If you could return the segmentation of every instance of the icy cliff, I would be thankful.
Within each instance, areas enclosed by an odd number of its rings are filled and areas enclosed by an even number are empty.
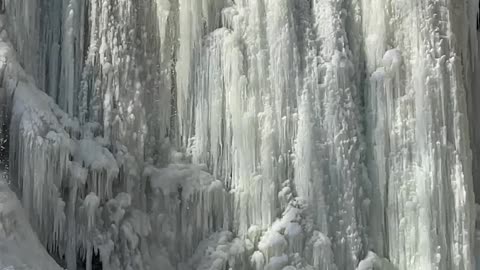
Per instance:
[[[113,269],[352,270],[475,270],[475,225],[474,178],[478,178],[480,134],[476,128],[478,85],[477,1],[409,0],[4,0],[5,17],[2,22],[0,57],[2,100],[7,106],[4,119],[11,124],[1,135],[8,140],[11,187],[17,192],[32,227],[43,245],[62,267],[69,269]]]

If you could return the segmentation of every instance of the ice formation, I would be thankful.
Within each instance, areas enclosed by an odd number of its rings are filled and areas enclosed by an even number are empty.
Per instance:
[[[43,268],[100,269],[221,270],[476,270],[475,258],[480,256],[475,231],[476,210],[473,180],[479,177],[479,133],[477,127],[478,50],[477,27],[478,1],[418,0],[71,0],[5,0],[0,31],[0,100],[3,106],[2,121],[10,124],[1,132],[2,140],[8,138],[10,186],[18,195],[33,230],[58,265]]]
[[[15,195],[9,188],[6,181],[6,173],[2,171],[0,182],[0,248],[1,252],[0,259],[0,269],[9,270],[22,269],[41,270],[46,269],[57,270],[61,269],[49,255],[38,239],[36,235],[29,224],[28,219],[19,202]]]

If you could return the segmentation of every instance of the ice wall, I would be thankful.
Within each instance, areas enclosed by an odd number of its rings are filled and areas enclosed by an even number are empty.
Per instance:
[[[381,196],[378,200],[384,204],[386,235],[390,260],[401,269],[471,269],[472,243],[474,220],[473,195],[471,159],[466,93],[475,90],[470,88],[470,80],[475,63],[472,59],[476,59],[476,31],[472,22],[468,28],[473,11],[477,10],[476,3],[465,2],[454,4],[440,2],[425,4],[392,2],[380,17],[386,22],[384,31],[377,32],[379,22],[367,21],[364,25],[367,40],[371,40],[371,57],[367,57],[367,66],[371,66],[373,72],[368,83],[366,104],[368,113],[367,122],[372,146],[371,179],[379,181]],[[383,56],[379,53],[385,48],[391,48]],[[371,2],[369,9],[380,9]]]
[[[475,135],[473,104],[466,101],[473,93],[478,48],[476,26],[478,7],[476,1],[384,0],[153,0],[79,1],[5,0],[10,39],[17,52],[13,77],[2,82],[11,95],[10,150],[11,175],[34,229],[53,255],[64,256],[68,270],[77,268],[77,256],[90,269],[96,251],[105,269],[275,269],[440,269],[474,269],[474,212],[472,156],[470,134]]]

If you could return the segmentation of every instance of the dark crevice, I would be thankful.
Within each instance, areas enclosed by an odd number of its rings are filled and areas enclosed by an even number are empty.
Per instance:
[[[476,103],[480,98],[480,93],[478,87],[480,85],[479,70],[478,58],[477,61],[472,68],[471,84],[471,88],[467,95],[468,101],[469,123],[470,133],[471,139],[470,146],[472,150],[472,172],[475,201],[478,204],[480,204],[480,167],[479,163],[480,159],[480,128],[477,127],[476,120],[480,114],[480,109]],[[480,12],[477,10],[477,23],[476,27],[477,31],[477,37],[480,33]],[[480,10],[480,0],[479,1],[478,0]]]
[[[95,249],[92,254],[92,265],[91,269],[94,270],[103,270],[102,262],[101,261],[99,252],[95,252]],[[77,269],[80,270],[84,269],[84,267],[86,264],[86,260],[81,260],[80,262],[79,260],[79,265]]]
[[[0,119],[1,123],[0,130],[0,169],[3,170],[8,171],[9,153],[9,126],[10,120],[9,122],[10,116],[8,102],[8,96],[7,92],[4,88],[0,88],[1,95],[0,112]]]
[[[476,24],[477,28],[477,31],[480,30],[480,14],[478,11],[477,13],[477,26]],[[479,10],[480,8],[480,0],[478,1],[479,5]]]

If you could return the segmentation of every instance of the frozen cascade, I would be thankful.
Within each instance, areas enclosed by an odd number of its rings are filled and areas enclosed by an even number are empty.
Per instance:
[[[61,267],[69,269],[104,269],[333,270],[475,270],[475,226],[474,179],[478,178],[478,132],[475,121],[477,115],[478,48],[477,25],[478,1],[416,0],[52,0],[4,0],[5,13],[0,20],[0,96],[9,116],[8,142],[11,188],[15,190],[37,237]]]

